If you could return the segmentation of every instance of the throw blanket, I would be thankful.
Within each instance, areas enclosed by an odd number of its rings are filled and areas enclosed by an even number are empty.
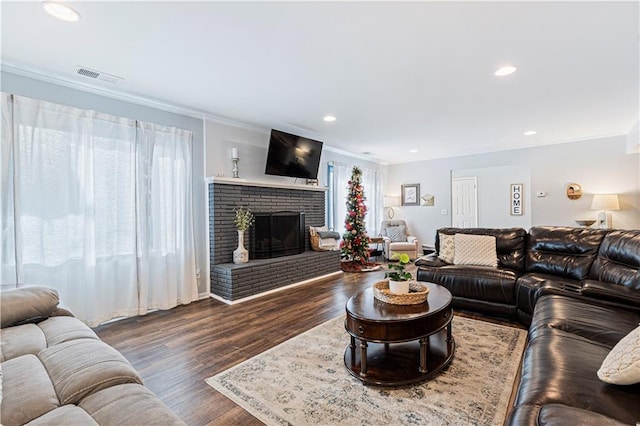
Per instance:
[[[317,231],[318,234],[321,239],[330,238],[336,239],[340,239],[340,235],[338,232],[332,231]]]

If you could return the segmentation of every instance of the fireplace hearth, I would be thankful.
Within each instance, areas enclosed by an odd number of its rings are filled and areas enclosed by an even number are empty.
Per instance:
[[[255,259],[266,259],[303,253],[305,250],[305,212],[299,212],[281,211],[283,212],[261,213],[254,213],[255,218],[255,222],[251,229],[250,246],[250,258]]]

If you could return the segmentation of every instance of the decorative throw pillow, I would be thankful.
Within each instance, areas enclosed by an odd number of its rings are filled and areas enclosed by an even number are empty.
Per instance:
[[[454,263],[455,245],[454,236],[441,233],[439,233],[439,249],[438,258],[450,264]]]
[[[483,266],[496,267],[498,263],[496,247],[496,240],[494,236],[475,235],[463,234],[455,234],[454,239],[455,249],[454,264]]]
[[[640,383],[640,326],[633,330],[616,344],[606,357],[597,373],[598,376],[603,382],[620,385],[627,385]]]
[[[407,240],[406,231],[406,227],[402,225],[397,226],[386,227],[386,232],[387,236],[391,239],[391,242],[406,242]]]

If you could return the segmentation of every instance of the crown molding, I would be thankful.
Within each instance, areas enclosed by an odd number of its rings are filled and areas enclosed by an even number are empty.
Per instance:
[[[328,151],[338,154],[367,161],[370,162],[384,165],[385,163],[378,159],[368,156],[360,154],[357,154],[333,147],[325,144],[322,149]]]
[[[0,65],[0,71],[64,87],[139,105],[203,120],[229,126],[260,133],[268,133],[270,129],[217,115],[210,112],[173,104],[157,99],[136,95],[113,89],[77,81],[57,75],[47,74],[34,68],[3,61]],[[331,152],[383,165],[387,163],[378,159],[363,155],[357,154],[324,144],[324,149]]]
[[[209,121],[253,131],[264,131],[264,128],[251,124],[216,115],[210,112],[173,104],[157,99],[136,95],[113,89],[77,81],[57,75],[46,74],[39,70],[21,65],[5,62],[0,63],[0,71],[9,73],[64,87],[139,105],[190,117]]]

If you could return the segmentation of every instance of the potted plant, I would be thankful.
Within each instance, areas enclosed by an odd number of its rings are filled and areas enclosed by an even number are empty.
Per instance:
[[[389,278],[389,288],[392,293],[401,294],[405,294],[409,292],[409,284],[412,277],[411,273],[405,271],[405,267],[410,261],[409,257],[406,253],[401,254],[393,253],[390,260],[398,260],[398,263],[389,264],[388,268],[394,271],[385,273],[385,278]]]
[[[234,219],[238,234],[238,248],[233,253],[233,262],[237,264],[243,263],[247,263],[249,259],[248,252],[244,246],[244,232],[249,229],[254,222],[254,216],[248,208],[246,209],[241,208],[235,211],[235,221]]]

